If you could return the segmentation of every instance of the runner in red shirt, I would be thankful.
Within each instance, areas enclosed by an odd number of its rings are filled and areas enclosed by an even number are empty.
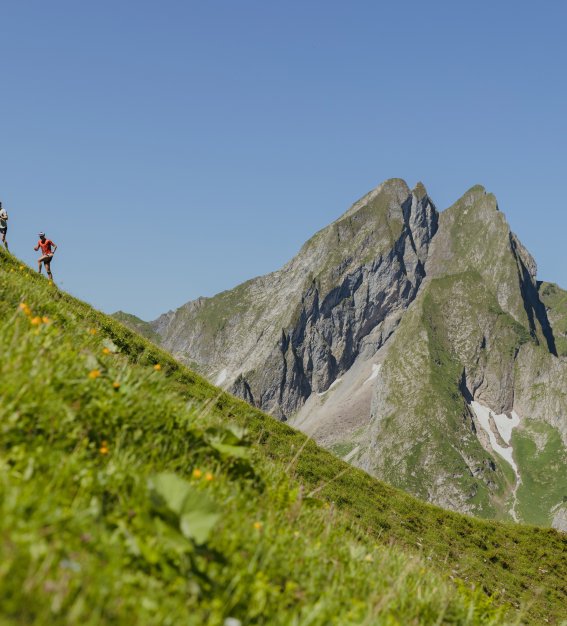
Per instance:
[[[54,280],[50,268],[54,253],[58,247],[52,240],[46,239],[45,234],[42,232],[38,234],[40,238],[37,245],[33,250],[38,251],[41,247],[42,255],[38,260],[38,270],[41,275],[42,269],[42,261],[45,266],[47,274],[50,280]]]

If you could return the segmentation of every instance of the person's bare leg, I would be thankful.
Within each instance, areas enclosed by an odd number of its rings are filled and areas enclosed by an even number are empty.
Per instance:
[[[50,262],[45,262],[46,271],[49,279],[52,280],[53,280],[53,276],[51,272],[50,266]]]
[[[9,248],[8,243],[6,239],[6,236],[3,232],[2,237],[2,241],[7,251]]]
[[[41,275],[42,271],[42,262],[41,258],[38,262],[38,271]]]

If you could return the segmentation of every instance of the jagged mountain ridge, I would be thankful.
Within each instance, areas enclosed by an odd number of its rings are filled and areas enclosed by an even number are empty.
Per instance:
[[[209,377],[259,407],[283,419],[290,417],[313,392],[323,392],[346,370],[365,347],[369,335],[379,324],[383,325],[383,334],[372,341],[378,345],[392,332],[392,324],[383,324],[414,298],[423,276],[428,244],[436,227],[437,213],[421,185],[411,192],[403,181],[389,181],[365,196],[340,218],[310,239],[295,258],[277,272],[248,281],[235,289],[210,298],[201,298],[161,317],[151,325],[162,338],[162,344],[183,360],[190,359]]]
[[[493,196],[477,185],[451,207],[439,214],[421,183],[411,192],[403,180],[388,180],[357,202],[340,218],[309,240],[294,259],[278,272],[252,280],[228,292],[191,302],[151,323],[165,347],[209,377],[259,407],[293,423],[354,464],[421,497],[447,507],[491,517],[510,517],[543,523],[561,524],[567,439],[566,362],[557,357],[556,339],[536,279],[536,263],[511,231]],[[519,441],[503,441],[494,417],[515,411],[524,418],[512,436]],[[551,472],[555,488],[547,490],[539,473],[529,473],[551,455],[559,459]],[[477,405],[494,411],[485,430]],[[552,318],[562,319],[560,305]]]

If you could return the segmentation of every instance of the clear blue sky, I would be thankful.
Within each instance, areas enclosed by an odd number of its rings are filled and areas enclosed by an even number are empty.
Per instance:
[[[539,276],[567,287],[567,217],[565,191],[567,179],[567,5],[563,2],[401,2],[309,0],[263,1],[120,0],[88,2],[73,0],[1,0],[0,7],[0,198],[11,215],[10,241],[13,251],[31,265],[39,228],[60,245],[53,273],[65,289],[106,311],[127,310],[148,319],[200,295],[209,295],[282,266],[311,234],[340,215],[356,199],[388,177],[403,177],[412,185],[422,179],[440,210],[447,207],[471,186],[479,182],[495,193],[512,227],[538,260]]]

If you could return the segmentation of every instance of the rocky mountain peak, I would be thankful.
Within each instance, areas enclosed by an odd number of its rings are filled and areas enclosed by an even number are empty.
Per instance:
[[[567,385],[567,364],[556,356],[555,337],[536,281],[536,262],[512,232],[493,195],[477,184],[445,211],[438,213],[421,182],[412,191],[402,179],[390,179],[368,192],[337,219],[314,235],[283,268],[212,297],[191,302],[149,324],[165,348],[224,388],[281,419],[290,421],[365,470],[440,505],[483,515],[510,515],[533,519],[509,500],[530,501],[517,478],[529,467],[525,458],[517,463],[504,445],[513,446],[507,416],[517,411],[513,424],[521,424],[543,451],[548,444],[564,456],[567,443],[567,404],[560,390]],[[567,316],[560,312],[564,295],[550,287],[544,289],[555,327],[562,333],[561,351],[567,351]],[[538,510],[547,516],[551,509],[542,504]],[[507,438],[496,437],[499,424]],[[528,419],[542,422],[528,428]],[[553,506],[560,505],[554,491]]]
[[[427,196],[427,191],[424,185],[420,180],[416,185],[412,191],[413,195],[419,200],[420,200]]]
[[[453,210],[457,210],[460,208],[468,208],[473,207],[477,210],[481,208],[490,209],[497,211],[499,210],[496,198],[492,193],[488,192],[484,186],[480,184],[476,184],[466,191],[460,199],[452,206]]]
[[[163,345],[192,363],[199,363],[204,373],[260,407],[285,419],[298,410],[312,393],[323,393],[350,366],[362,351],[381,345],[391,333],[402,311],[414,297],[425,275],[424,267],[430,243],[437,229],[438,213],[422,187],[415,194],[402,179],[390,179],[366,194],[341,216],[309,239],[296,256],[279,271],[247,282],[234,289],[200,301],[198,305],[188,303],[170,315],[163,316],[153,324],[163,339]]]
[[[396,212],[412,193],[404,179],[394,178],[385,181],[370,191],[356,202],[340,217],[338,221],[351,217],[362,209],[369,207],[373,207],[379,211],[391,211]]]

